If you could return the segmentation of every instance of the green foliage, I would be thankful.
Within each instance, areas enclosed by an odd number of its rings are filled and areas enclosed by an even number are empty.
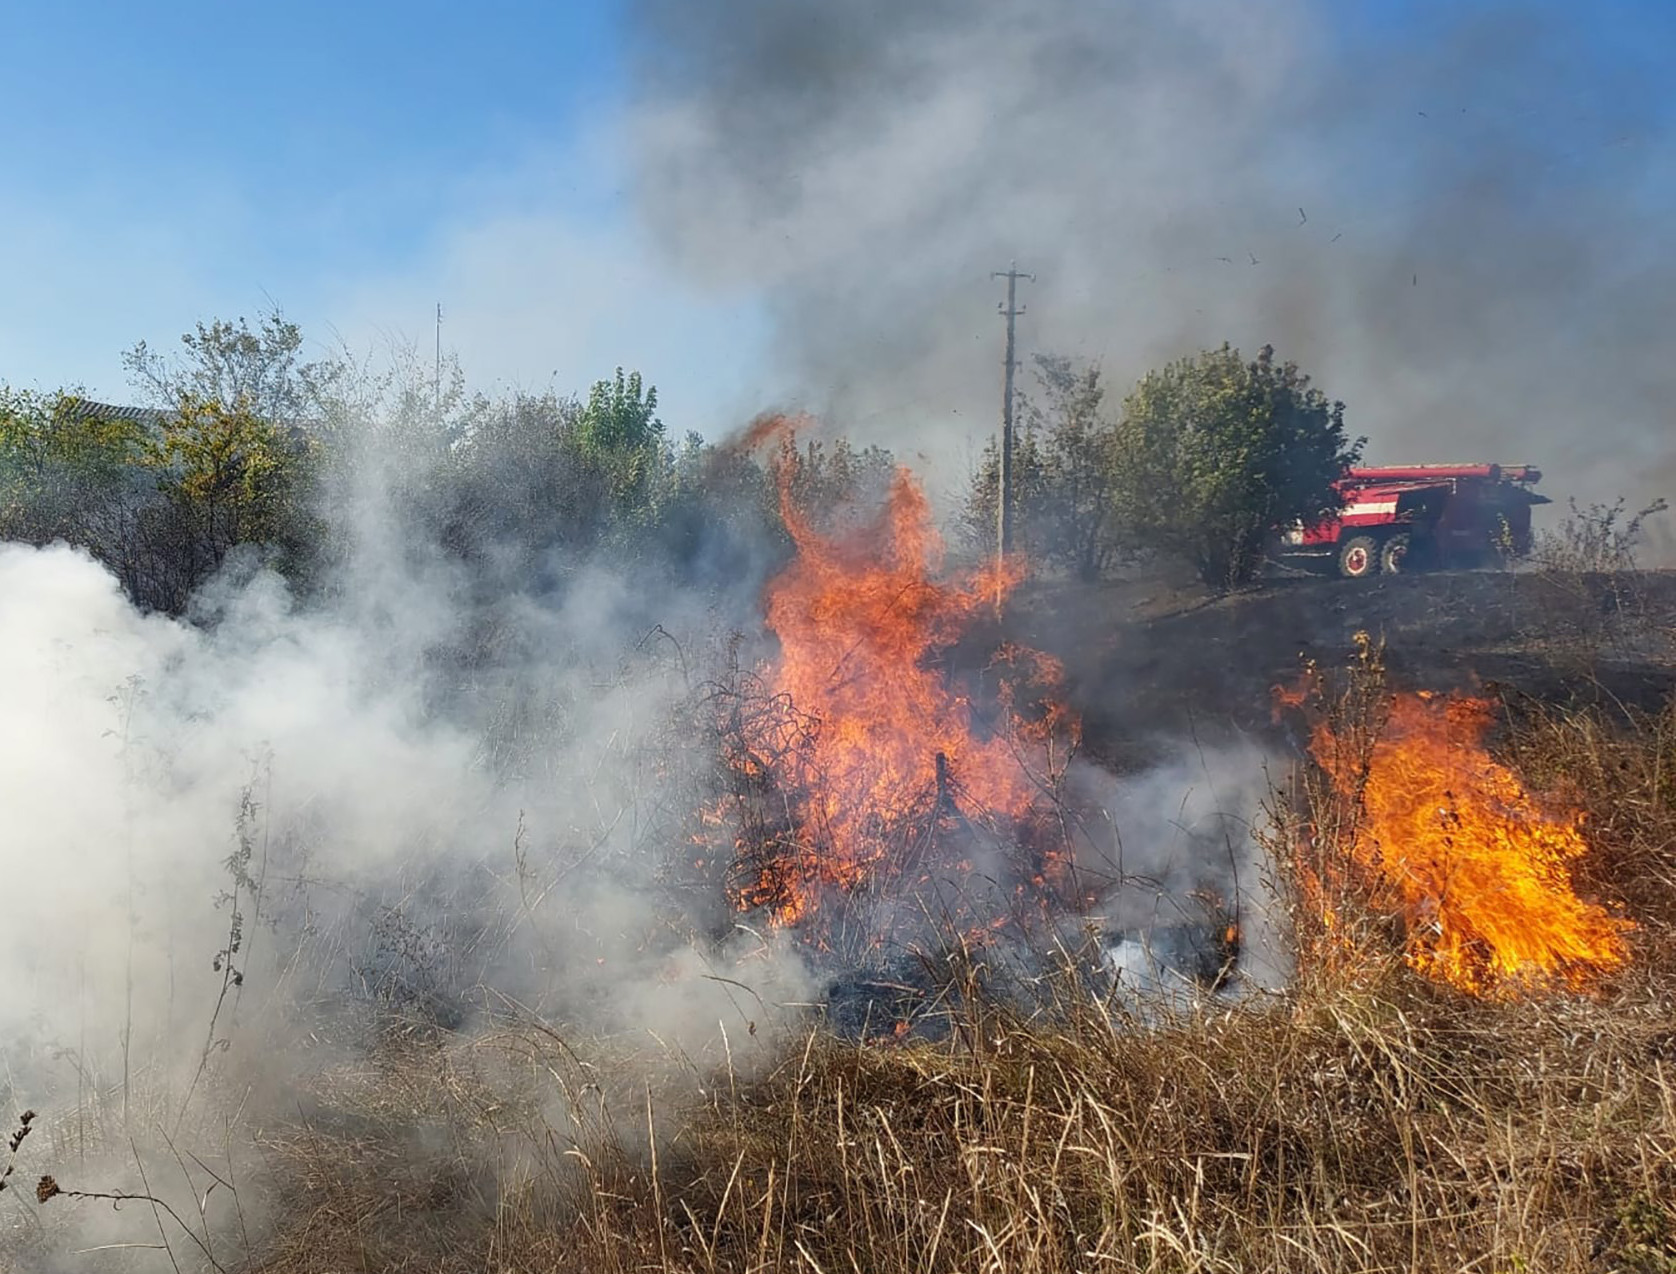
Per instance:
[[[43,395],[0,386],[0,537],[42,544],[58,538],[92,547],[96,535],[108,532],[122,511],[133,488],[133,472],[143,450],[143,430],[136,420],[100,417],[82,411],[80,397],[70,393]]]
[[[215,319],[180,337],[184,352],[171,360],[151,350],[143,339],[122,356],[132,384],[156,406],[168,410],[184,399],[243,407],[268,420],[293,424],[318,414],[318,400],[346,373],[342,361],[300,362],[303,337],[300,328],[275,309],[261,315],[254,329],[242,315],[236,322]]]
[[[579,450],[609,491],[614,521],[643,524],[651,519],[658,496],[659,480],[667,476],[668,455],[664,446],[664,425],[657,415],[657,392],[654,386],[644,386],[639,371],[626,374],[619,366],[614,379],[595,382],[586,403],[576,416],[574,437]]]
[[[237,544],[262,545],[271,562],[299,584],[325,552],[325,526],[313,516],[322,437],[352,369],[344,359],[303,363],[301,329],[274,309],[261,315],[254,327],[247,319],[202,321],[181,337],[182,351],[171,360],[140,342],[122,356],[133,386],[161,412],[161,421],[141,438],[136,464],[149,475],[154,498],[137,506],[123,554],[112,564],[140,603],[178,611]]]
[[[1622,1268],[1635,1274],[1676,1274],[1676,1224],[1667,1210],[1645,1193],[1637,1192],[1624,1202],[1618,1210],[1617,1254]]]
[[[158,487],[164,497],[200,524],[209,541],[225,547],[244,542],[280,542],[291,533],[295,502],[303,486],[311,450],[305,439],[254,413],[245,399],[233,404],[185,397],[148,447],[147,460],[158,472]]]
[[[98,407],[71,393],[42,395],[0,388],[0,536],[37,543],[60,539],[88,550],[108,566],[139,605],[178,612],[236,544],[254,543],[272,550],[270,561],[296,580],[306,571],[322,542],[322,528],[311,515],[316,449],[300,431],[260,414],[249,394],[228,400],[182,392],[168,412]],[[234,346],[249,346],[229,324],[200,325],[190,348],[207,355],[232,331]],[[253,351],[275,371],[298,337],[270,331]],[[209,384],[217,373],[207,365],[179,383]]]
[[[595,382],[577,420],[577,437],[585,449],[600,454],[618,454],[640,452],[660,445],[665,427],[656,414],[657,394],[655,387],[644,386],[639,371],[626,375],[620,366],[613,379]]]
[[[244,543],[268,548],[272,564],[295,580],[305,575],[320,544],[323,530],[311,512],[316,451],[303,436],[257,415],[245,401],[235,405],[185,396],[144,446],[142,462],[152,473],[158,499],[142,511],[138,526],[151,565],[141,591],[144,602],[174,611],[184,609],[193,591],[218,569],[233,548]]]
[[[1115,428],[1101,413],[1104,390],[1099,366],[1077,366],[1065,357],[1040,355],[1035,359],[1039,397],[1023,399],[1020,417],[1023,426],[1015,442],[1012,471],[1016,547],[1031,560],[1059,568],[1085,581],[1099,578],[1117,556],[1119,547],[1113,535],[1112,501]],[[996,540],[996,505],[1000,460],[997,443],[992,439],[971,482],[961,524],[970,548],[992,554]]]
[[[688,579],[732,583],[766,569],[784,546],[775,477],[748,454],[688,435],[676,446],[667,439],[655,388],[623,368],[593,385],[585,401],[550,393],[491,399],[469,393],[455,359],[438,369],[414,350],[396,350],[389,367],[374,368],[346,356],[303,364],[301,330],[274,311],[256,322],[200,322],[169,359],[138,343],[124,361],[151,408],[81,411],[75,398],[0,390],[0,534],[42,542],[58,536],[86,547],[107,564],[139,606],[178,612],[239,545],[253,546],[298,587],[311,587],[363,545],[440,547],[488,597],[554,588],[596,555],[682,572]],[[824,519],[855,503],[882,497],[894,465],[887,452],[839,443],[789,444],[780,458],[799,506]]]
[[[1040,510],[1047,498],[1047,478],[1042,435],[1033,425],[1027,424],[1016,434],[1011,468],[1014,520],[1014,548],[1034,564],[1050,561],[1051,551]],[[967,493],[959,515],[958,534],[968,553],[981,558],[996,554],[999,545],[998,502],[1000,468],[1000,440],[993,435],[987,442],[970,477]]]
[[[1328,401],[1292,363],[1276,363],[1272,348],[1265,346],[1253,362],[1226,345],[1171,364],[1142,378],[1126,401],[1113,441],[1112,501],[1117,525],[1131,544],[1190,560],[1206,582],[1223,588],[1249,581],[1261,563],[1265,538],[1274,528],[1298,519],[1315,520],[1338,509],[1340,502],[1331,484],[1358,458],[1363,440],[1345,437],[1342,403]]]
[[[439,464],[429,532],[454,554],[476,561],[494,559],[499,569],[535,573],[538,560],[557,547],[593,548],[607,519],[611,499],[577,440],[578,403],[549,393],[541,395],[519,394],[486,406],[466,436]]]

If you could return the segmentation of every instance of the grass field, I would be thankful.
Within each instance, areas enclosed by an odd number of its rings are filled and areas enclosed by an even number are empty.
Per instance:
[[[1577,890],[1631,919],[1627,964],[1588,991],[1473,997],[1424,978],[1404,961],[1402,933],[1363,896],[1336,896],[1336,941],[1320,944],[1318,907],[1293,872],[1300,828],[1331,829],[1357,816],[1305,769],[1277,778],[1273,825],[1263,830],[1282,896],[1293,908],[1296,973],[1286,990],[1150,1007],[1088,995],[1072,948],[1043,959],[1042,993],[1030,1004],[989,994],[983,949],[955,953],[946,1035],[856,1044],[794,1017],[751,1039],[752,1065],[735,1066],[730,1045],[695,1056],[499,1012],[464,1030],[394,1029],[308,1073],[286,1114],[248,1130],[245,1227],[125,1210],[149,1252],[75,1260],[157,1260],[279,1274],[361,1271],[798,1271],[859,1274],[1101,1271],[1676,1271],[1676,717],[1669,578],[1639,575],[1622,601],[1603,580],[1483,575],[1390,580],[1374,588],[1292,580],[1240,598],[1139,600],[1128,585],[1092,599],[1045,591],[1025,598],[1009,621],[1066,661],[1074,694],[1113,703],[1113,684],[1134,685],[1133,714],[1091,722],[1093,751],[1126,756],[1153,731],[1189,719],[1208,729],[1274,731],[1268,687],[1296,671],[1301,652],[1340,668],[1358,630],[1384,630],[1391,646],[1379,676],[1403,687],[1453,687],[1477,673],[1500,713],[1492,748],[1533,790],[1580,808],[1590,852],[1573,867]],[[40,1207],[47,1224],[73,1230],[98,1203],[52,1198]],[[1344,673],[1328,710],[1348,713],[1369,691],[1366,666]],[[61,1167],[59,1186],[93,1190]]]

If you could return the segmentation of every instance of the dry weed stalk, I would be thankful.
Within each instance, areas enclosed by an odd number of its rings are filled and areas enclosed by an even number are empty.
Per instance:
[[[1333,754],[1322,764],[1299,764],[1271,801],[1267,823],[1255,833],[1272,862],[1271,879],[1283,899],[1291,929],[1297,963],[1296,976],[1305,984],[1318,977],[1333,985],[1366,977],[1377,984],[1400,957],[1401,944],[1390,917],[1373,905],[1370,885],[1346,851],[1361,833],[1366,815],[1364,797],[1376,745],[1385,729],[1391,705],[1384,643],[1360,631],[1353,635],[1354,656],[1345,669],[1325,670],[1308,661],[1295,687],[1277,691],[1277,717],[1290,708],[1305,708],[1315,721],[1325,723]],[[1356,776],[1348,790],[1333,782],[1329,771]],[[1311,741],[1307,734],[1299,739],[1299,752],[1305,752]]]
[[[1669,659],[1676,651],[1676,634],[1665,627],[1650,600],[1637,556],[1649,520],[1668,510],[1662,498],[1631,514],[1621,497],[1611,505],[1598,503],[1583,507],[1571,500],[1569,514],[1556,529],[1539,534],[1531,555],[1529,574],[1537,587],[1536,628],[1556,656],[1585,673],[1595,672],[1603,659]]]

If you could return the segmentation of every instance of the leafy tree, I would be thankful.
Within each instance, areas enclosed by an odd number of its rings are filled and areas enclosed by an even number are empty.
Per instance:
[[[256,414],[244,399],[234,404],[185,396],[146,446],[145,462],[154,472],[162,504],[143,521],[153,540],[166,553],[151,582],[152,602],[175,611],[183,609],[193,590],[218,568],[234,546],[247,543],[262,544],[277,552],[276,565],[294,577],[305,571],[320,541],[320,528],[309,512],[315,450],[302,434]]]
[[[278,541],[288,533],[292,504],[308,448],[302,439],[243,405],[183,398],[177,411],[163,423],[160,436],[150,445],[150,461],[159,471],[158,487],[168,499],[192,510],[203,519],[211,539],[228,545],[251,541]]]
[[[661,559],[678,572],[689,586],[709,584],[731,587],[758,576],[766,567],[769,555],[763,552],[778,525],[777,507],[765,499],[764,470],[750,455],[737,448],[711,446],[691,432],[672,456],[667,480],[660,495],[652,543]]]
[[[1011,478],[1015,524],[1015,545],[1031,559],[1071,572],[1083,581],[1099,578],[1117,554],[1112,515],[1114,427],[1100,412],[1104,390],[1098,365],[1078,366],[1061,356],[1038,355],[1035,360],[1039,397],[1024,398],[1020,415],[1023,427],[1015,441]],[[998,445],[992,438],[972,479],[962,518],[967,545],[982,554],[994,552],[1000,461]]]
[[[1037,513],[1054,559],[1085,582],[1102,575],[1115,554],[1111,525],[1115,428],[1100,412],[1105,390],[1097,364],[1078,368],[1063,357],[1037,356],[1037,378],[1043,398],[1026,402],[1026,417],[1047,441]]]
[[[629,559],[656,549],[679,484],[676,454],[664,443],[662,423],[656,417],[656,391],[643,386],[639,376],[619,372],[615,381],[598,381],[586,404],[552,394],[521,394],[480,407],[468,432],[450,452],[441,497],[440,541],[484,570],[500,573],[509,587],[544,589],[590,554],[604,550]]]
[[[320,397],[346,373],[341,359],[301,363],[302,330],[275,309],[261,315],[255,328],[242,316],[234,322],[216,319],[181,336],[184,351],[171,360],[152,350],[143,339],[122,356],[132,384],[155,406],[170,411],[184,398],[201,403],[218,402],[229,408],[239,407],[270,421],[294,424],[317,416]]]
[[[1345,437],[1342,403],[1329,401],[1293,363],[1278,363],[1268,345],[1250,363],[1227,344],[1147,374],[1128,397],[1113,440],[1112,498],[1117,524],[1135,545],[1185,557],[1212,586],[1233,586],[1251,579],[1260,565],[1265,538],[1274,528],[1298,519],[1313,520],[1336,510],[1341,504],[1332,484],[1358,457],[1364,440]]]
[[[1048,463],[1042,434],[1034,422],[1025,419],[1016,434],[1011,469],[1014,524],[1013,547],[1033,563],[1049,562],[1053,555],[1044,520],[1038,514],[1048,500]],[[995,555],[998,545],[997,505],[999,488],[1000,447],[998,438],[990,437],[970,477],[968,491],[959,516],[959,535],[969,553],[980,558]]]
[[[577,421],[578,438],[586,449],[602,453],[621,453],[639,451],[661,444],[665,426],[656,414],[658,398],[656,387],[644,386],[639,371],[627,374],[619,366],[614,380],[602,380],[595,383]]]
[[[528,587],[554,548],[593,546],[608,516],[609,496],[599,481],[597,467],[586,461],[577,439],[577,421],[581,409],[574,399],[521,393],[486,405],[469,432],[438,470],[434,535],[450,552],[495,570],[513,572]]]
[[[609,493],[613,524],[646,526],[654,519],[659,490],[668,477],[669,455],[664,444],[664,424],[656,414],[658,401],[655,387],[644,385],[639,371],[626,374],[619,366],[614,379],[595,382],[575,421],[574,441]]]
[[[765,488],[774,522],[778,524],[780,493],[783,489],[794,508],[804,513],[816,527],[827,527],[853,516],[867,517],[885,497],[897,466],[892,453],[873,444],[859,449],[842,436],[829,444],[810,439],[801,446],[795,434],[782,435],[777,451],[770,461]]]
[[[137,418],[105,416],[84,411],[81,398],[72,392],[46,395],[0,387],[0,537],[41,544],[60,538],[106,556],[111,540],[136,495],[135,466],[143,451],[144,431]]]

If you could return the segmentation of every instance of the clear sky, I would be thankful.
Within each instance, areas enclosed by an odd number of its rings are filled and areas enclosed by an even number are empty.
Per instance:
[[[610,131],[621,101],[619,7],[608,0],[329,3],[313,0],[266,6],[173,0],[150,4],[0,2],[4,111],[0,118],[0,381],[45,388],[75,383],[106,399],[127,394],[119,353],[140,338],[165,346],[200,317],[252,314],[274,301],[323,343],[340,335],[362,350],[394,337],[431,349],[434,304],[444,305],[443,344],[458,351],[473,382],[578,390],[620,362],[654,372],[672,409],[684,401],[701,417],[732,409],[759,336],[749,300],[699,298],[651,277],[653,267],[621,202]]]

